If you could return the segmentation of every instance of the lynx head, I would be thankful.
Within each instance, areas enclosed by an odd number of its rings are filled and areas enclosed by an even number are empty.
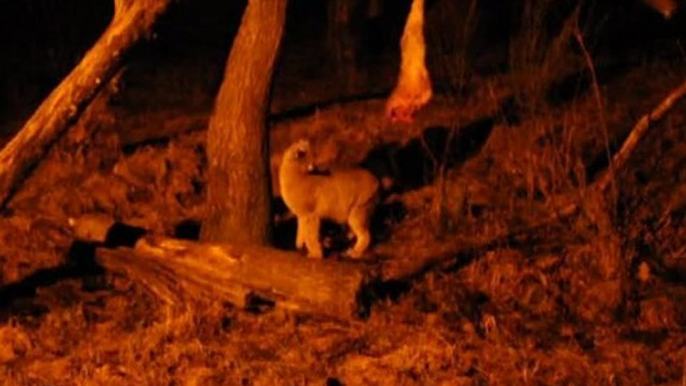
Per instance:
[[[299,162],[311,158],[311,146],[309,140],[302,139],[293,143],[286,151],[286,155],[289,159],[289,161],[293,160]]]
[[[294,168],[295,167],[301,171],[307,172],[314,166],[314,156],[310,142],[304,138],[295,142],[285,151],[282,163],[283,166]]]

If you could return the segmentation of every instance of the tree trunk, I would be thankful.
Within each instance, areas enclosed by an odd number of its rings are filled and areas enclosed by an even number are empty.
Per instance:
[[[268,135],[266,125],[266,117],[274,64],[279,50],[286,14],[286,0],[249,0],[243,19],[229,56],[224,77],[209,125],[207,148],[209,162],[206,218],[200,235],[203,240],[242,243],[268,244],[270,240],[271,214],[271,191],[269,173]]]
[[[117,250],[98,249],[96,261],[111,270],[124,272],[134,279],[143,283],[148,289],[170,305],[181,309],[187,298],[206,298],[227,300],[240,307],[250,305],[250,299],[256,296],[262,299],[274,301],[279,307],[343,318],[354,316],[361,310],[362,295],[369,280],[363,265],[332,260],[320,261],[306,259],[294,253],[258,246],[239,246],[224,244],[205,244],[188,241],[160,238],[146,238],[137,243],[135,249],[121,248]]]
[[[41,159],[51,146],[75,121],[101,88],[107,83],[120,67],[123,55],[143,37],[149,34],[156,19],[170,4],[172,0],[116,0],[115,5],[115,12],[113,20],[96,43],[86,54],[82,60],[51,94],[47,97],[15,137],[0,151],[0,207],[4,207],[13,192],[26,175]]]
[[[429,74],[425,64],[426,50],[424,35],[424,0],[413,0],[401,40],[401,64],[397,84],[386,104],[386,115],[391,121],[412,122],[415,112],[428,103],[432,96],[432,89]]]
[[[351,0],[330,0],[328,4],[327,37],[327,50],[333,60],[333,64],[340,82],[342,95],[336,95],[339,97],[346,96],[354,92],[357,81],[356,77],[355,58],[355,40],[351,32],[350,20],[353,14],[352,10],[355,5]]]
[[[667,20],[672,16],[679,6],[678,2],[674,0],[641,0],[646,4],[654,9],[663,15]]]

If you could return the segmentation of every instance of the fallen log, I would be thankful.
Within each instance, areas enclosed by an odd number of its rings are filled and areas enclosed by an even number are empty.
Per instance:
[[[61,83],[41,104],[19,132],[0,152],[0,207],[4,207],[8,199],[29,170],[37,164],[55,141],[70,127],[103,86],[107,84],[121,66],[122,59],[125,53],[144,37],[150,35],[151,29],[158,16],[166,10],[172,0],[115,0],[115,11],[113,19],[102,35],[81,61]]]
[[[246,307],[254,297],[275,302],[276,307],[343,318],[359,315],[363,308],[363,299],[370,277],[364,266],[356,263],[331,260],[315,260],[307,259],[295,253],[257,246],[242,246],[223,244],[209,244],[175,239],[146,237],[138,241],[134,248],[98,249],[96,253],[96,261],[108,270],[122,272],[141,282],[152,292],[169,304],[184,303],[186,298],[197,298],[224,299],[240,307]]]

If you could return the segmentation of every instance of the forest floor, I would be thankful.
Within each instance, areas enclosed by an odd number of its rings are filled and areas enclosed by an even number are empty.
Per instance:
[[[166,110],[134,115],[110,99],[96,102],[18,191],[0,221],[0,283],[20,283],[0,289],[0,385],[657,385],[686,385],[686,375],[686,177],[686,110],[683,102],[651,128],[624,169],[615,171],[613,187],[605,196],[584,190],[607,166],[607,153],[616,151],[637,120],[655,106],[684,78],[685,66],[656,63],[622,71],[601,83],[606,103],[601,110],[590,88],[574,83],[572,96],[562,90],[544,103],[524,103],[512,78],[475,79],[460,95],[440,95],[410,124],[391,124],[383,118],[384,100],[372,99],[333,104],[304,115],[276,116],[271,127],[272,171],[278,166],[282,150],[297,138],[312,138],[322,164],[362,164],[393,179],[394,184],[373,225],[375,241],[369,258],[386,260],[455,255],[450,264],[423,273],[372,304],[368,318],[342,320],[275,309],[240,310],[224,302],[192,302],[184,312],[172,313],[144,287],[126,277],[78,264],[81,253],[64,224],[83,214],[102,214],[152,233],[176,237],[196,238],[203,211],[205,126],[208,110]],[[277,220],[277,245],[282,248],[293,248],[293,220],[280,211]],[[580,214],[540,227],[533,227],[572,202],[580,207]],[[455,250],[455,239],[474,241],[472,250]],[[340,229],[329,228],[324,237],[340,241]],[[514,239],[503,237],[517,232],[527,237]],[[335,249],[328,258],[341,258]]]

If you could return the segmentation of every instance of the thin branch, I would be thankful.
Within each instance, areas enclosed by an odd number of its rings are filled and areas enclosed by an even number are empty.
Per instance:
[[[609,143],[609,135],[605,115],[605,108],[602,95],[597,78],[596,69],[592,58],[585,44],[583,36],[578,23],[579,11],[578,6],[575,12],[575,16],[573,34],[582,51],[585,61],[591,77],[593,91],[596,102],[605,144],[605,148],[607,159],[609,163],[609,181],[612,181],[615,173],[614,165],[611,161],[611,153]]]
[[[674,105],[686,95],[686,80],[681,85],[671,91],[669,95],[656,107],[649,113],[642,116],[632,129],[619,151],[613,156],[611,164],[615,170],[619,170],[624,166],[641,139],[644,137],[648,130],[655,123],[660,120],[672,109]],[[606,172],[597,182],[598,190],[605,190],[611,181],[613,176]]]

